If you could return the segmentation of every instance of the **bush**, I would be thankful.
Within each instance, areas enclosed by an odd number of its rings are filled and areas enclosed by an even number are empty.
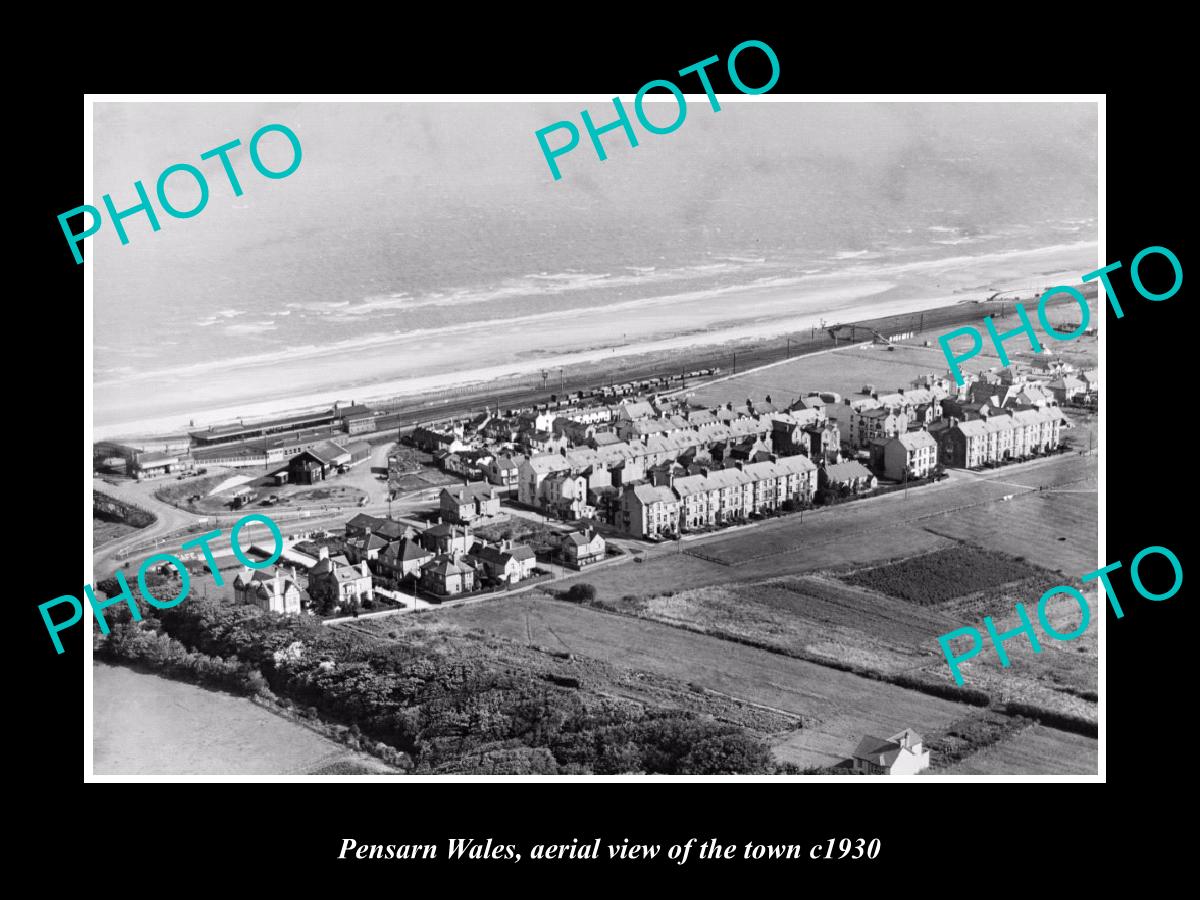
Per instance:
[[[566,593],[566,600],[578,603],[589,603],[595,600],[596,596],[596,590],[593,585],[586,583],[579,583],[571,586]]]

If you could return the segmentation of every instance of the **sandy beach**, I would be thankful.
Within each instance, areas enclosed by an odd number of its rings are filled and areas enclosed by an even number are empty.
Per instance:
[[[452,387],[538,381],[540,371],[620,369],[635,359],[661,357],[663,362],[731,344],[760,342],[830,324],[942,309],[1007,290],[1028,294],[1052,285],[1078,283],[1079,275],[1095,267],[1095,244],[1081,241],[1031,250],[890,265],[854,263],[834,274],[769,279],[753,284],[708,291],[633,299],[590,312],[572,309],[479,323],[468,320],[432,333],[367,333],[351,341],[293,347],[288,352],[201,363],[168,372],[152,371],[96,383],[94,439],[178,433],[188,428],[243,418],[266,417],[343,402],[419,396]],[[147,405],[142,391],[152,384],[154,400]]]

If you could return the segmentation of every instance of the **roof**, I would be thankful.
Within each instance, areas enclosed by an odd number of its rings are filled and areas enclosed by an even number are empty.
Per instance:
[[[369,407],[359,404],[356,404],[335,410],[335,414],[347,419],[352,418],[359,418],[373,415],[372,411]]]
[[[351,538],[349,542],[352,546],[357,547],[361,546],[364,551],[379,549],[386,547],[388,543],[387,539],[380,535],[373,532],[366,537],[362,538]]]
[[[371,576],[364,575],[360,567],[350,565],[343,555],[330,559],[321,559],[309,572],[310,584],[314,578],[319,581],[324,577],[329,577],[339,582],[351,581]]]
[[[894,763],[902,748],[898,742],[867,735],[860,742],[853,753],[853,758],[870,762],[877,765],[889,767]]]
[[[377,530],[382,530],[383,526],[389,522],[387,519],[373,516],[363,513],[359,513],[346,522],[346,527],[369,528],[374,531]]]
[[[916,431],[906,432],[897,436],[896,438],[907,450],[914,450],[928,447],[930,448],[938,446],[936,440],[927,431]]]
[[[872,474],[867,468],[857,461],[848,461],[825,466],[826,477],[832,481],[848,481],[863,478],[871,478]]]
[[[153,465],[172,464],[179,460],[179,454],[174,454],[158,452],[145,452],[137,455],[137,465],[144,467]]]
[[[596,446],[608,446],[622,443],[620,436],[613,432],[596,432],[590,437]]]
[[[635,497],[643,504],[650,505],[657,502],[670,503],[677,503],[677,497],[671,489],[665,486],[657,486],[647,483],[634,485],[632,491]]]
[[[495,486],[486,482],[475,482],[462,485],[443,487],[442,495],[449,495],[452,501],[459,503],[475,502],[477,500],[493,499],[495,492]]]
[[[631,420],[655,416],[655,411],[652,405],[646,401],[636,401],[619,406],[619,412],[623,413]]]
[[[396,540],[400,538],[410,531],[410,527],[403,523],[388,519],[384,519],[377,526],[372,529],[372,531],[390,541]]]
[[[442,554],[436,557],[421,567],[423,572],[428,572],[441,575],[467,574],[473,572],[474,568],[464,561],[456,561],[450,556]]]
[[[336,464],[340,461],[350,457],[349,452],[342,446],[332,441],[324,441],[303,452],[318,459],[325,464]]]
[[[924,743],[921,736],[910,728],[907,728],[885,740],[871,735],[864,736],[853,753],[854,758],[864,760],[881,766],[890,767],[905,748],[912,752],[911,745]]]
[[[433,554],[414,540],[406,537],[390,544],[380,555],[387,560],[394,560],[406,562],[422,559],[431,558]]]

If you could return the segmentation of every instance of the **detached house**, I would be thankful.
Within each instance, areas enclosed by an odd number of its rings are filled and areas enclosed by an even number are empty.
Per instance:
[[[456,552],[451,555],[439,555],[421,567],[421,586],[430,593],[443,596],[470,592],[476,588],[476,570],[461,553]]]
[[[272,567],[268,569],[253,570],[247,567],[235,577],[233,586],[237,602],[256,606],[266,611],[288,614],[299,614],[301,610],[301,597],[299,584],[294,567],[285,570],[280,567]]]
[[[563,558],[567,564],[575,568],[582,568],[587,565],[602,561],[606,555],[606,543],[604,538],[593,529],[587,529],[581,532],[572,532],[563,536],[561,547]]]
[[[327,548],[322,547],[319,562],[309,570],[309,594],[318,607],[328,600],[340,605],[370,599],[373,593],[373,580],[366,561],[362,561],[356,566],[350,564],[344,557],[330,558]]]
[[[494,485],[486,483],[474,483],[455,487],[445,487],[439,497],[440,510],[445,518],[452,522],[467,524],[481,518],[495,516],[500,513],[500,501]]]
[[[868,735],[861,740],[852,757],[853,771],[865,774],[912,775],[928,768],[930,764],[930,752],[924,749],[921,736],[908,728],[886,740]]]
[[[536,563],[536,558],[532,549],[525,544],[515,544],[510,540],[504,540],[496,544],[485,544],[478,541],[473,547],[470,554],[471,559],[478,564],[489,577],[512,584],[530,576]]]
[[[376,571],[382,577],[394,582],[398,582],[409,576],[419,577],[421,566],[433,559],[435,554],[424,547],[413,538],[405,537],[388,545],[376,558]]]

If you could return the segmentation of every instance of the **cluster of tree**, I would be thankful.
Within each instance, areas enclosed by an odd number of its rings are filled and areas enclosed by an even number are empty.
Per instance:
[[[244,606],[225,606],[209,601],[190,602],[161,613],[157,622],[167,634],[157,635],[174,654],[176,647],[261,673],[272,692],[300,706],[315,708],[324,719],[358,728],[365,739],[382,742],[412,756],[417,772],[560,773],[607,773],[638,772],[672,774],[766,773],[775,771],[767,746],[743,729],[686,711],[647,708],[640,703],[562,687],[489,658],[485,639],[472,634],[439,635],[426,645],[373,642],[354,632],[324,628],[307,617],[285,617]],[[447,655],[437,641],[477,643],[466,651]],[[300,641],[302,653],[280,652]]]
[[[257,668],[234,658],[224,659],[189,650],[180,642],[157,630],[140,626],[130,621],[125,621],[112,628],[108,638],[96,647],[99,658],[145,668],[190,682],[224,689],[243,694],[270,696],[271,692],[266,680]]]
[[[95,517],[105,521],[121,523],[137,528],[143,528],[155,522],[157,517],[145,509],[109,496],[97,491],[93,491],[93,513]]]

